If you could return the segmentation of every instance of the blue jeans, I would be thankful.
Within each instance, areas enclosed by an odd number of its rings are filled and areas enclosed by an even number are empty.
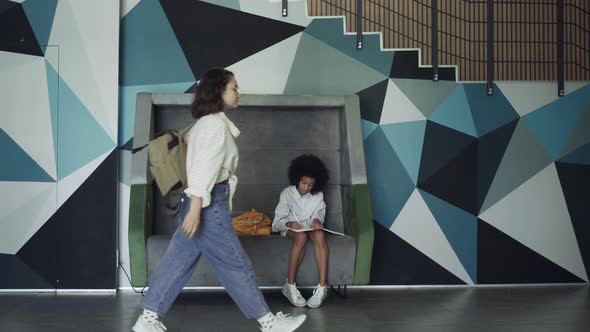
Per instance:
[[[211,205],[201,210],[201,222],[200,227],[194,237],[190,239],[182,232],[181,225],[190,207],[190,197],[183,194],[178,220],[179,225],[172,238],[170,243],[155,272],[150,276],[149,289],[142,303],[143,308],[153,311],[162,316],[167,312],[183,287],[192,275],[201,254],[206,257],[219,281],[247,318],[259,318],[270,311],[258,287],[252,265],[232,227],[228,198],[229,194],[229,188],[226,182],[215,185],[211,193]]]

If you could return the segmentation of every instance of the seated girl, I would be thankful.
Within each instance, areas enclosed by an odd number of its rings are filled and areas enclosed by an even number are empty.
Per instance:
[[[324,199],[323,190],[329,179],[327,168],[319,158],[310,154],[298,156],[292,161],[288,170],[289,180],[291,185],[283,190],[280,195],[280,200],[276,208],[274,220],[272,225],[273,231],[280,231],[282,235],[291,238],[293,242],[289,257],[288,277],[283,287],[282,292],[292,304],[298,307],[302,307],[306,305],[311,308],[319,308],[327,296],[326,282],[328,265],[328,247],[323,227],[326,210]],[[304,256],[308,239],[313,242],[315,256],[319,277],[319,285],[313,290],[313,295],[306,301],[296,287],[296,278],[298,270]]]

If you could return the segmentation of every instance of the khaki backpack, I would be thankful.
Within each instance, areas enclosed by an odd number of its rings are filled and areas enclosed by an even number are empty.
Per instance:
[[[186,163],[187,142],[184,140],[184,136],[192,126],[192,125],[180,130],[168,130],[158,133],[148,144],[133,150],[134,153],[146,147],[148,148],[148,162],[150,171],[160,192],[166,199],[166,207],[173,209],[177,208],[177,203],[171,204],[170,200],[178,200],[171,194],[181,194],[187,186]]]

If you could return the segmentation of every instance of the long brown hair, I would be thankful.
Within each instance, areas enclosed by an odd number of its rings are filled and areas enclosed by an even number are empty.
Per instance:
[[[204,116],[220,112],[224,110],[224,103],[222,95],[225,90],[226,86],[234,75],[232,72],[222,68],[214,68],[209,70],[202,75],[196,88],[193,102],[191,107],[193,119],[194,118],[198,119]]]

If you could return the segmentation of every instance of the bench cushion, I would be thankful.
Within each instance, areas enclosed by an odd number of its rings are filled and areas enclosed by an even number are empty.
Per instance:
[[[260,286],[273,286],[282,285],[287,277],[289,254],[292,243],[291,239],[277,235],[269,236],[241,236],[240,240],[247,254],[251,260]],[[327,235],[329,251],[328,284],[335,285],[348,285],[353,284],[355,255],[355,246],[354,239],[350,236]],[[148,238],[146,250],[148,277],[152,274],[170,242],[170,235],[155,235]],[[304,259],[301,265],[297,279],[297,284],[304,286],[316,286],[319,280],[315,261],[313,243],[309,241]],[[197,264],[196,270],[185,287],[208,286],[220,286],[206,258],[202,255]]]

